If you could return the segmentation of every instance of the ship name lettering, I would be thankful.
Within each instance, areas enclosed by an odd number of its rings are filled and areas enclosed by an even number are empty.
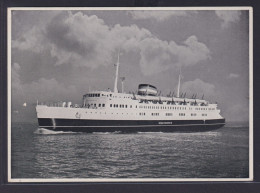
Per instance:
[[[158,124],[172,124],[172,122],[158,122]]]

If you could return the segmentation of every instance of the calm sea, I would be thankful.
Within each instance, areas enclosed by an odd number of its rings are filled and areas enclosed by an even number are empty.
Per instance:
[[[11,172],[12,178],[249,178],[249,128],[245,126],[227,126],[218,130],[209,132],[189,133],[139,133],[131,134],[109,133],[74,133],[54,132],[37,128],[37,124],[12,123],[11,160]]]

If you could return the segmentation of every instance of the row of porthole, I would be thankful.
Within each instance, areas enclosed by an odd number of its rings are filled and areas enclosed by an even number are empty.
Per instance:
[[[159,113],[151,113],[152,116],[159,116]],[[173,116],[173,114],[171,113],[166,113],[166,116]],[[179,113],[179,116],[185,116],[185,113]],[[192,114],[194,113],[191,113],[191,116],[197,116],[197,114],[196,113]],[[144,116],[145,116],[145,113],[139,113],[139,115]],[[207,114],[202,114],[202,116],[207,116]],[[93,113],[91,112],[90,112],[91,114]],[[94,113],[97,114],[97,112]],[[102,114],[102,112],[99,113]],[[106,113],[107,112],[103,113],[106,114]],[[125,114],[128,115],[128,113]],[[131,113],[132,115],[134,114],[132,113]],[[115,113],[118,114],[120,113]],[[87,111],[86,113],[88,113]],[[113,114],[112,112],[111,114]],[[122,114],[124,114],[123,112]]]
[[[164,106],[159,106],[161,107],[157,106],[139,106],[139,108],[150,109],[168,109],[175,110],[173,109],[178,110],[186,110],[186,107],[169,107],[168,105],[168,108]]]

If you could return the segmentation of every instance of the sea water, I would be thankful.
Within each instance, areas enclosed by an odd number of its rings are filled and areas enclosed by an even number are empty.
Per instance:
[[[11,130],[11,178],[18,178],[106,178],[214,178],[249,178],[249,130],[248,126],[226,126],[220,129],[208,132],[186,133],[141,133],[124,134],[119,132],[109,133],[90,133],[56,132],[42,128],[38,128],[38,124],[22,123],[13,123]]]

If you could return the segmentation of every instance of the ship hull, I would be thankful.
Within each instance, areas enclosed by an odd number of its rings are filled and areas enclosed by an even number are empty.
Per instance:
[[[42,118],[38,118],[39,127],[51,130],[58,131],[62,131],[85,132],[89,133],[98,132],[115,132],[119,131],[124,133],[145,132],[200,132],[213,130],[221,128],[225,125],[225,119],[198,120],[97,120],[75,119],[60,119]]]

